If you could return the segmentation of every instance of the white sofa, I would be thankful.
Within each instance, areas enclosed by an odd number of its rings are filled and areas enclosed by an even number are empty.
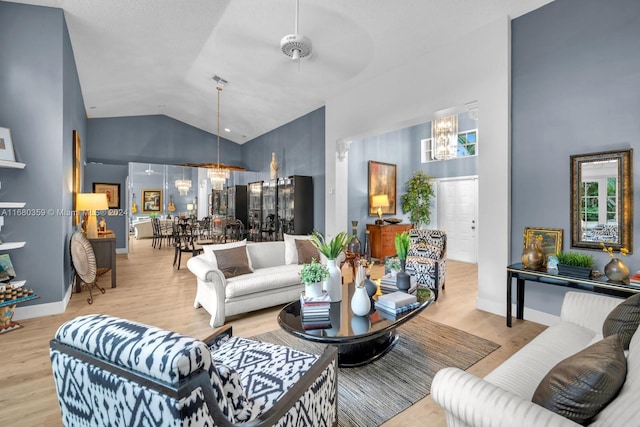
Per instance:
[[[148,238],[153,238],[153,229],[150,217],[145,219],[142,219],[131,222],[134,229],[134,236],[136,240]]]
[[[569,292],[564,297],[559,323],[550,327],[482,379],[456,368],[446,368],[439,371],[434,378],[431,389],[432,399],[446,410],[447,426],[521,427],[560,426],[577,426],[581,425],[531,402],[538,385],[550,369],[559,362],[602,339],[602,327],[608,313],[624,300],[591,293]],[[618,395],[587,425],[596,426],[640,426],[640,414],[637,408],[637,400],[640,393],[640,332],[633,335],[627,355],[627,377]]]
[[[230,245],[205,245],[205,253],[188,259],[187,267],[197,278],[197,292],[194,304],[194,308],[204,307],[211,315],[210,327],[218,327],[224,324],[226,317],[290,302],[298,299],[304,288],[300,281],[299,273],[303,265],[297,264],[297,257],[295,263],[287,263],[285,257],[285,241],[280,241],[272,242],[246,243],[247,253],[253,272],[226,279],[221,271],[213,264],[209,251],[217,247],[222,248]]]

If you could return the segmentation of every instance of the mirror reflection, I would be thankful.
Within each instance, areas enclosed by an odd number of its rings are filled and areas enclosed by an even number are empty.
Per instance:
[[[572,222],[572,246],[588,248],[601,249],[600,241],[616,249],[623,247],[631,250],[632,199],[631,178],[631,150],[571,156],[572,178],[572,204],[571,208]]]

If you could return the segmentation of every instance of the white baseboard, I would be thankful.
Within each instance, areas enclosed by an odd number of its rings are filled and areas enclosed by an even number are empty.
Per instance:
[[[16,321],[27,319],[52,315],[64,313],[71,297],[73,287],[71,284],[68,288],[62,301],[55,302],[23,307],[17,306],[13,318]]]
[[[118,254],[127,254],[128,252],[126,248],[116,248],[115,253]]]
[[[558,316],[537,310],[530,309],[525,306],[524,313],[524,319],[537,323],[549,326],[559,322],[560,318]],[[476,308],[480,310],[486,311],[506,318],[506,309],[505,304],[493,300],[477,298],[476,303]],[[512,315],[515,320],[516,305],[512,304]]]

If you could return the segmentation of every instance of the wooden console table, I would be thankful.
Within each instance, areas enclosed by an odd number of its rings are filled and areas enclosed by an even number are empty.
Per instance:
[[[622,297],[627,297],[636,293],[640,293],[640,287],[627,281],[623,282],[616,282],[610,281],[604,274],[601,278],[595,279],[586,279],[574,277],[564,276],[554,273],[524,269],[521,263],[516,263],[507,267],[507,278],[506,301],[507,305],[506,318],[506,326],[512,327],[512,285],[513,279],[516,279],[516,319],[523,319],[525,291],[525,282],[529,281],[542,283],[550,285],[567,287]]]
[[[111,287],[116,288],[116,237],[114,232],[108,232],[104,234],[100,234],[97,238],[88,238],[93,248],[96,259],[96,266],[98,269],[103,268],[109,268],[111,276]],[[76,291],[79,292],[81,283],[77,280],[76,285]]]
[[[381,225],[371,224],[367,224],[365,228],[369,231],[370,237],[371,253],[371,257],[383,261],[385,257],[394,255],[396,254],[395,243],[395,235],[414,228],[411,223],[401,223],[399,224],[387,224]]]

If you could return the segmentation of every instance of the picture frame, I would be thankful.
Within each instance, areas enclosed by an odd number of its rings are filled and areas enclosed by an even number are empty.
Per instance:
[[[158,189],[142,189],[142,212],[149,213],[157,212],[156,213],[162,212],[162,190]]]
[[[0,160],[16,162],[10,128],[0,127]]]
[[[538,235],[542,237],[541,247],[547,258],[550,256],[555,256],[557,253],[562,251],[563,245],[563,229],[559,228],[549,228],[525,227],[524,231],[523,248],[529,246]]]
[[[77,130],[73,130],[72,137],[72,145],[73,149],[72,158],[72,182],[73,191],[72,198],[72,210],[74,213],[72,219],[72,225],[76,226],[80,223],[78,211],[76,208],[76,202],[78,194],[81,192],[81,141]]]
[[[97,183],[93,182],[93,193],[104,193],[107,195],[108,207],[110,209],[120,209],[120,183]]]
[[[377,216],[378,207],[372,207],[372,202],[373,196],[384,195],[388,196],[389,205],[386,207],[381,207],[382,214],[392,215],[396,215],[396,179],[397,165],[393,164],[374,161],[370,160],[368,163],[368,212],[369,216]]]

